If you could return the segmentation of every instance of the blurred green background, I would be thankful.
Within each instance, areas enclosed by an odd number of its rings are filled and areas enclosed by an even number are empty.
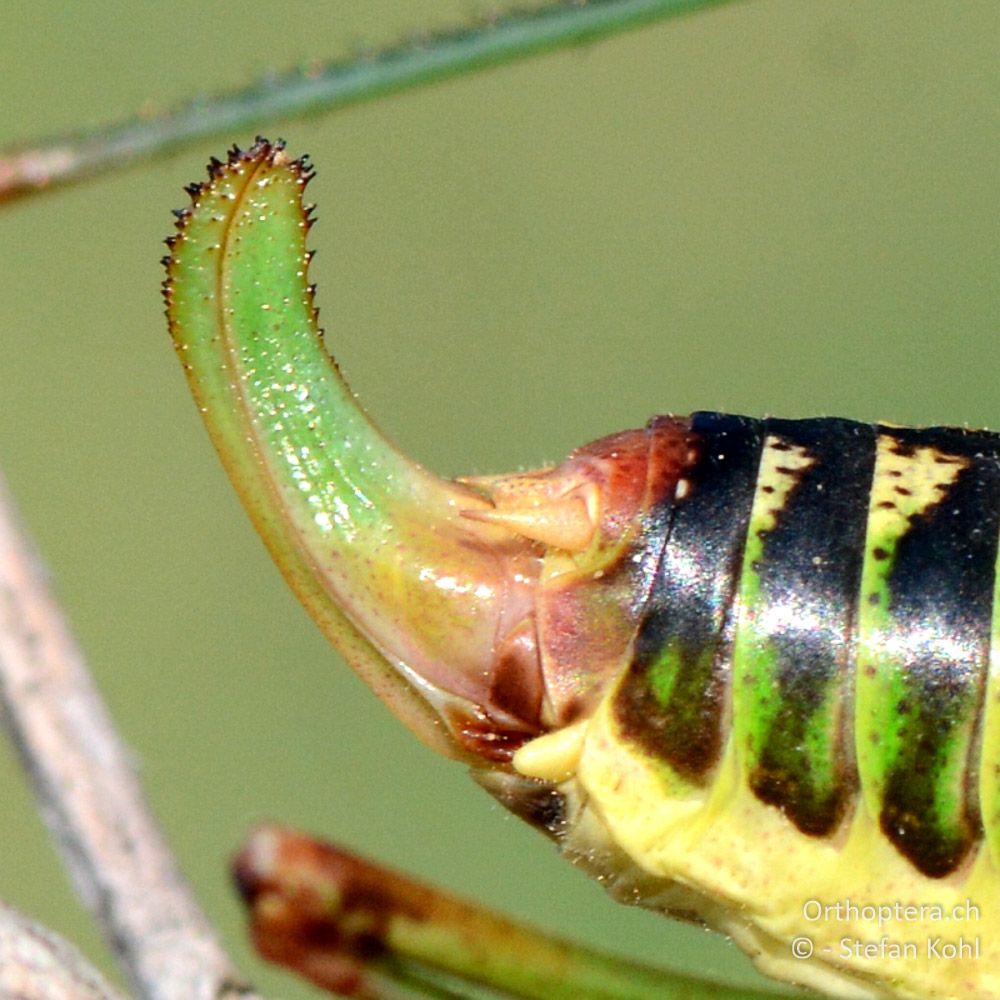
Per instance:
[[[329,341],[366,406],[405,449],[442,473],[502,471],[558,458],[575,445],[662,412],[705,409],[1000,426],[998,147],[1000,132],[1000,6],[994,0],[850,2],[762,0],[731,5],[615,39],[307,122],[265,124],[318,165],[315,281]],[[304,999],[314,992],[249,956],[225,863],[255,819],[280,818],[518,914],[608,947],[750,982],[750,964],[719,938],[611,903],[540,837],[503,813],[455,767],[417,745],[343,667],[287,592],[231,493],[192,405],[164,330],[158,261],[185,183],[202,177],[205,160],[248,132],[100,182],[16,204],[0,212],[0,460],[182,864],[242,965],[269,996]],[[4,8],[0,141],[7,143],[99,123],[243,82],[265,72],[465,20],[496,5],[459,0],[285,1],[279,5],[37,0]],[[10,753],[0,758],[0,894],[107,962],[98,938],[68,888]]]

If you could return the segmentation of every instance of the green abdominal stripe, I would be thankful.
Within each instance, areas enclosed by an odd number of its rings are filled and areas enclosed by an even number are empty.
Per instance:
[[[908,430],[888,428],[882,432],[866,550],[859,628],[857,739],[860,776],[871,806],[876,806],[884,834],[926,875],[942,876],[954,870],[982,836],[982,825],[975,786],[974,740],[987,683],[1000,510],[1000,474],[997,436],[949,429]]]
[[[781,810],[798,829],[811,836],[830,836],[851,816],[859,793],[890,843],[923,874],[937,878],[955,870],[982,836],[974,753],[988,675],[1000,517],[1000,437],[948,428],[900,429],[832,419],[785,421],[694,414],[689,468],[674,503],[656,581],[639,628],[632,659],[615,695],[614,708],[623,738],[660,765],[666,795],[706,786],[730,738],[742,780],[760,800]]]
[[[762,800],[778,807],[804,832],[823,836],[834,832],[852,803],[857,786],[848,710],[854,653],[853,624],[874,458],[874,431],[868,426],[842,420],[770,421],[753,506],[740,589],[742,611],[734,657],[734,724],[739,763],[747,783]]]

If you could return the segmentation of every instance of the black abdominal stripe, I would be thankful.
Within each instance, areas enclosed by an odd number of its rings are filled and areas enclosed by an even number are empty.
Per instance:
[[[995,758],[1000,737],[984,720],[996,594],[995,583],[1000,520],[1000,435],[949,428],[906,429],[837,419],[781,420],[698,413],[692,416],[687,463],[675,494],[657,519],[664,529],[649,543],[662,548],[655,582],[639,628],[631,663],[615,695],[614,710],[624,737],[691,787],[708,787],[731,740],[744,778],[758,799],[779,809],[802,832],[820,838],[834,835],[863,797],[896,849],[926,876],[939,877],[954,871],[983,835],[983,815],[993,816],[1000,804],[1000,788],[980,781],[980,756]]]

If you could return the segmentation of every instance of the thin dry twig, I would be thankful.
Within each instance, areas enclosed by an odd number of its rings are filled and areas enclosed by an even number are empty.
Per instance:
[[[33,922],[5,904],[0,903],[0,997],[15,997],[19,1000],[123,1000],[123,996],[103,979],[72,946],[50,931]]]
[[[99,921],[106,938],[141,997],[150,1000],[218,1000],[253,997],[221,947],[216,934],[193,897],[153,817],[125,748],[55,601],[49,593],[38,560],[16,522],[4,487],[0,480],[0,713],[34,786],[43,817],[55,839],[80,895]]]

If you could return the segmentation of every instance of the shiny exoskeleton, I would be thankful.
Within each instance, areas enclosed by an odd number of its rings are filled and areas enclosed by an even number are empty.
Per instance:
[[[834,419],[763,420],[701,412],[692,416],[686,438],[690,450],[674,496],[661,500],[660,533],[647,541],[662,548],[654,583],[640,623],[633,658],[613,702],[625,736],[662,761],[679,786],[710,783],[730,730],[745,780],[762,801],[776,806],[804,833],[823,838],[835,834],[861,793],[875,803],[883,833],[920,872],[935,878],[954,872],[983,833],[999,803],[993,763],[979,760],[994,625],[996,564],[1000,529],[1000,436],[949,428],[906,429]]]
[[[732,936],[765,973],[843,997],[912,1000],[1000,1000],[1000,794],[1000,617],[996,570],[1000,532],[1000,436],[952,428],[908,429],[834,419],[776,420],[708,413],[660,418],[584,446],[553,467],[512,475],[443,481],[396,451],[362,412],[323,344],[313,301],[302,192],[312,173],[279,145],[261,141],[212,165],[171,239],[166,293],[171,332],[194,396],[234,485],[284,575],[326,635],[392,711],[430,746],[470,766],[476,779],[510,809],[540,827],[619,899],[706,923]]]

